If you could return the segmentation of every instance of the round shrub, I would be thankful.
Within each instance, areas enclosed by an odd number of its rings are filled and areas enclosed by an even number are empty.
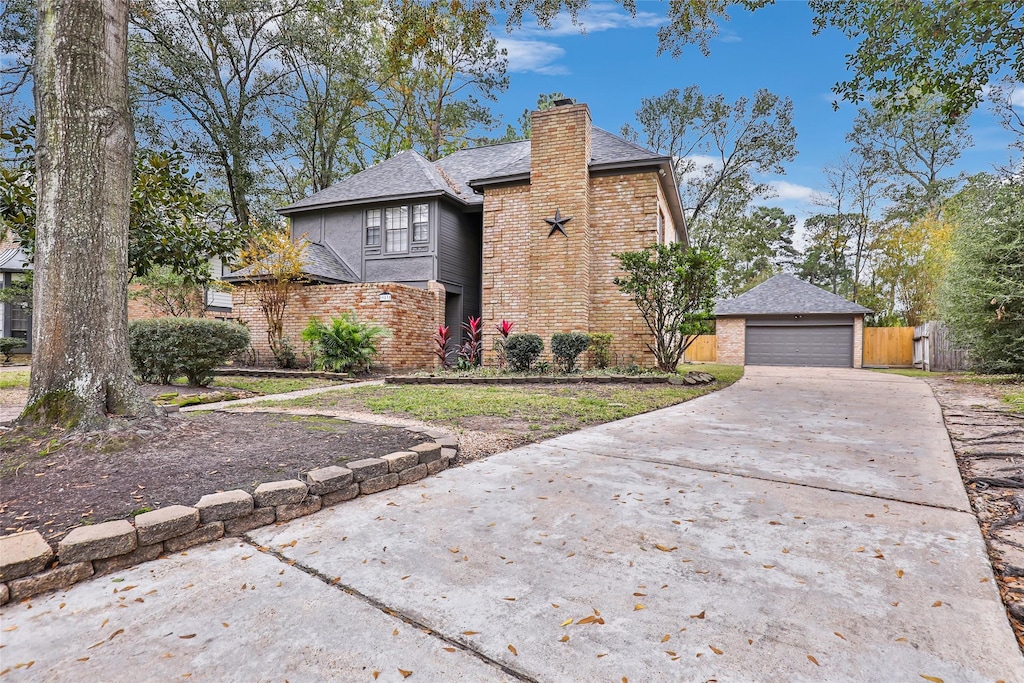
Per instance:
[[[215,367],[222,364],[233,354],[245,349],[250,343],[250,332],[241,325],[229,322],[194,318],[161,318],[133,321],[129,327],[129,348],[131,361],[135,370],[144,381],[168,384],[177,376],[184,375],[190,386],[205,386],[212,378],[210,371]]]
[[[591,333],[589,350],[595,367],[602,369],[609,367],[612,363],[612,356],[611,347],[614,336],[610,333]]]
[[[578,358],[587,348],[590,343],[590,337],[584,333],[554,333],[551,339],[551,349],[553,358],[555,362],[564,373],[571,373],[575,371]]]
[[[510,335],[505,343],[505,353],[510,369],[514,371],[528,371],[540,356],[544,348],[543,340],[537,335],[525,333]]]
[[[11,361],[11,357],[14,351],[27,345],[27,343],[25,339],[7,337],[0,337],[0,352],[4,357],[3,362],[7,363]]]

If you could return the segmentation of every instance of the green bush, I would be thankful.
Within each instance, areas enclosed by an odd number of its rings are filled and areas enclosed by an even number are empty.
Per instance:
[[[389,331],[384,327],[359,321],[354,315],[344,314],[332,319],[330,325],[325,324],[315,317],[310,319],[309,323],[302,333],[302,338],[311,344],[313,369],[337,372],[346,372],[352,370],[369,370],[373,359],[378,353],[377,342],[382,338],[389,336]]]
[[[540,356],[544,348],[544,342],[537,334],[511,334],[506,341],[505,352],[510,369],[514,371],[528,371]]]
[[[129,348],[131,361],[136,372],[142,377],[143,381],[169,384],[173,378],[184,374],[190,386],[205,386],[212,378],[210,371],[215,367],[224,363],[228,357],[247,347],[251,341],[247,328],[235,323],[195,318],[160,318],[132,322],[129,327]]]
[[[7,363],[10,362],[12,353],[17,349],[24,347],[26,345],[26,341],[22,339],[7,337],[0,337],[0,352],[4,357],[3,363]]]
[[[554,333],[551,339],[551,350],[554,361],[563,372],[570,373],[575,372],[578,358],[590,346],[590,336],[584,333]]]
[[[590,339],[590,344],[589,349],[592,360],[594,366],[600,369],[604,369],[612,365],[613,357],[611,350],[611,346],[613,339],[613,334],[609,333],[593,333],[589,335]]]

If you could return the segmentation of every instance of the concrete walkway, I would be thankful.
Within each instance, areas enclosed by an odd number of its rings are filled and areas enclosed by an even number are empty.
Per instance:
[[[391,681],[411,680],[518,681],[1024,681],[1024,664],[1000,602],[977,524],[969,509],[936,404],[926,384],[917,380],[862,371],[748,368],[747,376],[731,388],[678,406],[503,453],[384,495],[358,499],[319,514],[97,579],[2,611],[3,668],[14,667],[4,680],[137,680],[140,672],[152,680],[190,680]]]
[[[219,410],[228,410],[268,401],[288,400],[321,394],[339,390],[364,386],[378,386],[384,384],[383,380],[370,380],[366,381],[339,384],[294,391],[285,393],[265,395],[248,398],[182,407],[179,412],[189,412]]]

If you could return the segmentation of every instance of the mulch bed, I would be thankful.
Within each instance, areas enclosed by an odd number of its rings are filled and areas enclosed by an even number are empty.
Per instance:
[[[1000,390],[1006,388],[974,384],[953,377],[927,378],[941,407],[965,486],[990,552],[997,581],[1020,646],[1024,651],[1024,415],[1012,412],[998,397]]]
[[[114,431],[68,438],[61,442],[52,435],[13,430],[0,436],[0,536],[34,528],[52,543],[77,525],[127,518],[144,510],[175,504],[193,505],[206,493],[241,488],[251,492],[259,483],[299,477],[300,473],[319,467],[369,457],[377,457],[430,440],[424,435],[398,428],[361,424],[329,418],[273,414],[190,413],[157,420],[133,421]]]

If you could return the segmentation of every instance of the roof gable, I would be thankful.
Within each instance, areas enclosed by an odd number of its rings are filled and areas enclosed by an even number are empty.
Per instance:
[[[323,190],[281,209],[281,213],[290,213],[309,208],[357,203],[373,200],[386,200],[413,196],[448,195],[457,196],[456,191],[445,179],[434,165],[415,150],[406,150],[393,157],[338,182]]]
[[[718,316],[735,315],[827,314],[864,314],[873,312],[862,306],[788,274],[776,275],[746,292],[734,298],[718,302],[715,312]]]

